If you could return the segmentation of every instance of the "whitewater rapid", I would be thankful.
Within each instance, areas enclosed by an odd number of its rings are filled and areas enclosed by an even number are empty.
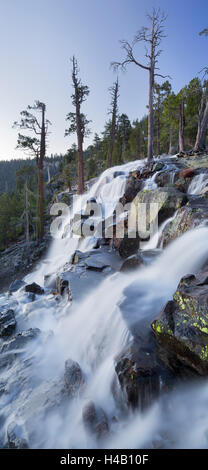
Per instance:
[[[149,265],[127,274],[115,273],[107,278],[78,304],[70,303],[65,297],[58,303],[49,292],[29,304],[23,288],[12,295],[12,302],[17,305],[15,313],[19,330],[38,327],[46,336],[45,344],[39,342],[25,351],[23,362],[6,371],[6,375],[0,374],[0,381],[7,381],[7,394],[0,397],[0,405],[2,409],[3,423],[0,435],[2,440],[10,423],[14,421],[22,425],[30,446],[36,448],[92,448],[102,446],[109,448],[142,448],[152,446],[154,441],[165,441],[165,435],[170,434],[166,447],[207,447],[208,391],[208,383],[186,387],[182,387],[168,395],[168,400],[162,396],[145,412],[122,412],[115,400],[112,385],[117,379],[115,372],[115,357],[132,338],[132,326],[137,325],[145,319],[149,325],[167,301],[171,299],[182,276],[197,271],[208,256],[208,227],[200,227],[186,233],[173,242]],[[109,200],[109,215],[113,210],[116,203],[123,193],[127,174],[145,163],[140,160],[105,171],[87,194],[82,197],[86,200],[93,196],[102,201]],[[71,255],[78,246],[78,239],[64,238],[54,240],[46,261],[40,264],[39,268],[25,278],[26,282],[36,282],[43,284],[44,275],[54,273],[54,276],[69,260]],[[86,382],[83,394],[63,405],[54,398],[53,391],[59,390],[63,380],[65,361],[69,358],[78,362],[83,372]],[[97,406],[102,408],[107,416],[111,431],[110,437],[101,442],[94,440],[84,429],[82,415],[83,406],[90,401],[95,402]],[[146,245],[146,249],[155,247],[157,243],[156,237],[152,242]],[[84,250],[91,245],[82,242],[78,249]],[[119,171],[123,173],[113,179],[114,171]],[[54,400],[54,406],[47,408],[50,399]],[[76,208],[68,217],[72,218]],[[69,223],[66,217],[65,224]]]

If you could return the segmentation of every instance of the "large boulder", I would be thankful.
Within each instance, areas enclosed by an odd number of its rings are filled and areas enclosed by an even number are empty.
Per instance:
[[[109,427],[107,418],[105,413],[102,408],[98,407],[96,407],[93,401],[89,401],[84,407],[82,413],[83,423],[85,428],[87,432],[88,433],[92,434],[95,438],[99,440],[108,437],[109,431]]]
[[[167,170],[160,172],[156,175],[155,180],[156,184],[157,182],[158,187],[163,187],[169,184],[174,184],[175,180],[177,178],[179,171],[174,170],[170,171],[171,170]]]
[[[65,371],[64,375],[65,385],[67,391],[70,397],[74,397],[78,395],[82,390],[85,383],[85,379],[84,378],[83,373],[78,363],[70,359],[68,359],[65,363]]]
[[[192,168],[185,168],[187,169],[183,169],[179,174],[179,178],[193,178],[195,175],[195,170]]]
[[[168,223],[165,227],[162,233],[160,242],[163,246],[163,247],[167,246],[170,242],[174,240],[187,231],[195,228],[208,219],[208,198],[202,196],[200,197],[190,198],[189,202],[184,206],[178,209],[173,220]]]
[[[154,399],[158,396],[160,387],[160,382],[157,363],[155,353],[151,343],[151,335],[147,335],[143,343],[142,341],[139,342],[135,341],[129,345],[116,357],[115,362],[116,360],[115,368],[121,388],[124,394],[127,404],[132,408],[138,407],[143,410],[151,404]]]
[[[129,176],[129,177],[127,181],[125,189],[124,194],[120,200],[124,206],[127,203],[132,202],[135,197],[140,190],[141,190],[143,182],[140,178],[140,173],[136,171]]]
[[[139,192],[134,200],[133,199],[130,215],[133,221],[137,217],[139,228],[141,224],[142,226],[141,222],[144,218],[144,204],[146,204],[147,212],[147,225],[154,222],[158,215],[158,222],[161,223],[166,219],[174,214],[175,210],[179,209],[182,206],[187,202],[187,198],[185,194],[179,191],[173,187],[165,187],[163,188],[158,188],[154,190],[144,190]],[[150,207],[150,210],[147,208]]]
[[[172,300],[168,302],[157,318],[152,323],[152,328],[155,334],[158,344],[162,346],[162,359],[168,362],[170,367],[174,368],[176,364],[180,363],[191,369],[201,375],[208,375],[208,270],[194,275],[188,275],[182,278]]]
[[[25,286],[25,292],[28,292],[40,295],[44,294],[44,289],[39,286],[39,285],[34,282],[31,284],[29,284]]]
[[[176,178],[175,185],[176,187],[179,191],[184,192],[186,193],[188,190],[190,184],[190,180],[187,178],[178,178],[177,180]]]
[[[131,271],[135,269],[136,269],[143,264],[143,261],[141,255],[138,253],[131,256],[130,256],[124,260],[120,269],[121,272]]]
[[[138,251],[140,244],[140,238],[138,234],[139,233],[136,233],[136,237],[134,231],[133,233],[129,232],[129,233],[126,231],[123,238],[118,238],[113,240],[113,244],[114,246],[118,251],[122,259],[123,258],[127,258],[132,255],[136,253]]]

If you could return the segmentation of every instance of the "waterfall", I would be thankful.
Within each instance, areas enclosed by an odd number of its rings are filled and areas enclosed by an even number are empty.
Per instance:
[[[195,176],[192,180],[188,188],[188,194],[195,195],[199,195],[203,189],[207,186],[208,186],[208,174],[206,173],[200,173],[200,174]]]
[[[120,197],[123,195],[126,183],[126,179],[130,172],[136,169],[141,168],[145,165],[146,160],[138,160],[110,168],[104,171],[92,187],[84,194],[78,197],[73,205],[72,209],[68,210],[68,215],[63,217],[63,221],[59,236],[55,239],[53,241],[46,259],[38,267],[36,271],[26,276],[26,282],[34,281],[41,284],[45,275],[51,274],[55,272],[71,259],[70,257],[78,247],[83,251],[90,249],[95,241],[92,239],[81,240],[81,245],[79,239],[74,237],[69,236],[65,238],[62,238],[65,228],[69,225],[75,214],[85,207],[87,201],[92,198],[95,199],[98,204],[105,204],[105,218],[110,217]]]
[[[0,375],[0,386],[6,381],[6,393],[0,394],[0,405],[2,409],[0,442],[4,442],[4,438],[9,424],[14,421],[24,427],[30,446],[36,448],[90,448],[102,446],[117,448],[140,448],[150,445],[169,429],[174,435],[174,445],[179,446],[184,432],[186,445],[192,447],[195,436],[198,447],[205,445],[205,436],[206,427],[201,414],[201,403],[206,403],[207,384],[170,395],[170,408],[162,396],[146,413],[123,413],[116,401],[113,386],[116,380],[115,367],[115,358],[132,338],[132,324],[142,325],[143,320],[149,325],[176,290],[178,283],[183,275],[196,272],[208,256],[208,227],[200,227],[188,232],[169,245],[153,263],[126,274],[118,272],[105,279],[97,286],[79,303],[69,303],[64,296],[59,302],[48,292],[29,304],[23,288],[12,295],[12,301],[16,307],[16,317],[19,329],[38,328],[44,333],[45,340],[41,342],[37,340],[32,347],[27,347],[21,360],[8,369],[5,377],[3,369]],[[123,193],[127,174],[145,163],[142,160],[106,170],[86,195],[80,197],[85,201],[94,196],[101,203],[109,202],[107,214],[112,214],[116,203]],[[35,272],[25,277],[26,281],[43,282],[43,276],[49,273],[55,273],[69,261],[70,255],[78,245],[78,240],[70,238],[60,238],[53,241],[48,257]],[[83,409],[89,402],[94,404],[107,419],[112,434],[103,441],[98,441],[85,430],[82,417]],[[73,399],[68,398],[62,403],[61,399],[65,362],[69,358],[79,364],[83,372],[84,379],[83,392]],[[76,205],[63,223],[62,234],[66,225],[72,219],[77,209]],[[181,411],[181,396],[188,404],[185,410]],[[155,239],[144,249],[156,247],[157,243]],[[0,299],[2,303],[10,301],[6,295]],[[199,424],[199,430],[194,429],[194,418]],[[196,400],[197,404],[194,413],[193,404]],[[80,248],[87,248],[83,241]]]

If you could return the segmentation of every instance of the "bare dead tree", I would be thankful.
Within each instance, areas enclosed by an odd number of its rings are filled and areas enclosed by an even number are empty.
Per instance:
[[[203,108],[203,100],[202,101],[199,114],[198,126],[196,139],[195,143],[194,148],[195,151],[199,151],[204,150],[206,146],[205,143],[207,130],[208,122],[208,98]]]
[[[148,143],[147,158],[150,163],[153,158],[153,146],[154,124],[153,98],[153,94],[155,78],[157,76],[164,78],[169,76],[164,76],[158,73],[159,67],[157,66],[159,57],[161,53],[160,45],[162,40],[165,36],[164,31],[164,23],[166,19],[166,15],[159,10],[153,9],[152,14],[148,14],[147,18],[150,23],[150,27],[142,27],[137,33],[132,43],[125,40],[120,41],[125,54],[125,59],[121,62],[113,62],[112,65],[116,70],[119,68],[126,70],[126,65],[133,63],[138,67],[149,72],[149,89],[148,112]],[[145,56],[148,62],[144,64],[135,57],[134,50],[135,46],[141,42],[145,44]]]
[[[110,93],[112,98],[111,103],[111,108],[110,112],[111,116],[110,140],[110,144],[108,156],[108,162],[107,160],[108,167],[112,167],[112,161],[114,145],[115,141],[118,112],[118,101],[119,93],[118,95],[119,90],[118,77],[116,81],[110,89]]]
[[[46,141],[48,133],[49,133],[48,128],[50,121],[46,119],[45,115],[46,113],[46,104],[36,100],[33,106],[28,106],[27,109],[20,113],[21,117],[20,122],[15,122],[13,126],[32,132],[33,137],[26,135],[18,134],[18,142],[17,147],[25,151],[36,158],[37,170],[38,170],[37,209],[37,238],[41,240],[44,234],[44,162],[46,151]],[[31,111],[41,113],[41,119],[39,120]]]
[[[72,100],[72,103],[75,108],[75,113],[71,112],[67,114],[66,120],[70,122],[70,126],[65,132],[65,136],[67,136],[75,132],[76,132],[77,136],[78,152],[78,193],[81,194],[84,192],[84,168],[83,147],[83,143],[84,139],[89,133],[88,125],[90,121],[88,121],[85,115],[81,111],[81,106],[90,92],[88,86],[83,85],[79,76],[79,71],[77,61],[74,55],[72,61],[72,81],[74,92],[71,96]]]
[[[179,139],[178,143],[179,147],[179,152],[184,152],[185,142],[184,132],[185,130],[185,124],[184,107],[184,100],[183,95],[179,104]]]
[[[198,121],[198,126],[195,144],[194,147],[194,151],[200,151],[205,149],[206,147],[206,142],[205,144],[208,122],[208,99],[207,80],[205,80],[202,92],[201,103],[200,102]],[[200,36],[203,35],[207,37],[208,37],[208,28],[204,28],[199,34]],[[208,67],[204,67],[200,72],[204,72],[204,77],[208,75]]]

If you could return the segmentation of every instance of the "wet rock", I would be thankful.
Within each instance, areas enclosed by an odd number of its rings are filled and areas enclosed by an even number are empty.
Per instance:
[[[133,270],[137,268],[143,264],[142,258],[140,254],[135,254],[131,256],[127,258],[126,258],[121,267],[120,270],[122,272]]]
[[[90,197],[87,201],[87,203],[96,203],[97,202],[95,197]]]
[[[89,431],[93,431],[97,416],[96,417],[96,412],[95,405],[93,401],[91,401],[85,405],[82,411],[82,415],[83,421],[85,428]]]
[[[0,348],[0,368],[10,366],[15,359],[16,359],[19,354],[23,353],[27,345],[34,340],[39,338],[41,331],[37,328],[30,328],[29,330],[25,330],[15,335],[10,339],[5,341],[4,342]]]
[[[8,444],[9,449],[29,449],[29,446],[27,441],[25,437],[24,436],[24,431],[22,426],[13,422],[8,426],[7,432]]]
[[[160,162],[156,162],[153,166],[153,172],[157,172],[162,170],[164,167],[164,163]]]
[[[189,203],[179,209],[176,213],[174,218],[171,222],[167,224],[163,231],[160,241],[163,247],[167,246],[169,243],[187,231],[196,227],[208,218],[208,202],[207,198],[199,197],[193,197],[189,196]]]
[[[20,280],[16,280],[12,282],[9,287],[9,293],[11,293],[15,292],[25,285],[26,283],[24,281]]]
[[[143,213],[144,207],[143,205],[146,204],[147,212],[147,225],[154,222],[158,215],[158,222],[161,223],[166,219],[173,215],[175,211],[186,203],[187,199],[186,195],[182,193],[176,189],[172,187],[158,188],[154,190],[144,190],[139,192],[136,197],[132,203],[131,211],[131,215],[133,219],[136,217],[136,220],[140,221],[144,217]],[[148,207],[151,209],[148,212]]]
[[[208,271],[195,275],[189,275],[182,278],[172,300],[168,302],[157,318],[152,323],[152,328],[159,344],[162,345],[162,354],[163,360],[169,362],[170,367],[174,367],[176,363],[175,358],[183,364],[195,371],[198,375],[208,375]],[[164,355],[167,350],[167,356]]]
[[[150,264],[162,253],[162,250],[157,248],[158,249],[153,249],[145,250],[145,249],[140,252],[141,259],[143,264],[145,265],[149,265]]]
[[[78,363],[70,359],[68,359],[65,363],[65,371],[64,375],[65,385],[67,391],[70,397],[74,397],[78,395],[82,390],[85,383],[84,377],[81,369]]]
[[[115,178],[119,176],[123,176],[124,175],[125,177],[125,172],[121,171],[115,171],[113,174],[113,178]]]
[[[72,255],[70,261],[71,264],[76,264],[80,261],[78,260],[81,259],[79,256],[78,252],[75,251]]]
[[[138,251],[140,244],[140,238],[138,234],[137,233],[135,238],[134,234],[135,236],[134,232],[131,237],[131,232],[129,233],[125,233],[123,238],[121,239],[114,239],[114,247],[119,250],[118,251],[121,257],[123,258],[127,258],[132,255],[136,253]]]
[[[193,178],[195,175],[195,170],[190,168],[189,168],[182,170],[179,174],[179,178]]]
[[[142,410],[148,407],[159,394],[160,382],[155,353],[149,342],[149,338],[146,338],[144,343],[135,341],[130,345],[125,348],[115,360],[116,362],[115,368],[121,388],[125,396],[128,406],[135,408],[139,407]]]
[[[187,178],[179,178],[175,181],[175,185],[178,190],[185,193],[188,191],[189,183],[190,185],[190,180]]]
[[[91,433],[97,440],[103,439],[107,437],[109,433],[109,427],[106,415],[101,407],[96,407],[93,401],[88,402],[83,409],[82,413],[83,423],[86,430],[86,431]]]
[[[34,302],[36,297],[35,298],[35,294],[33,293],[28,293],[28,296],[27,297],[29,302]]]
[[[175,171],[165,170],[167,171],[163,171],[157,174],[155,178],[155,181],[159,187],[163,187],[171,183],[173,184],[175,180],[177,172]]]
[[[140,173],[139,173],[137,177],[137,171],[135,175],[135,172],[133,176],[133,174],[128,178],[125,189],[124,194],[120,200],[120,202],[124,205],[127,203],[132,202],[135,197],[142,187],[143,181],[139,179]]]
[[[16,322],[14,312],[12,309],[11,309],[1,312],[0,313],[0,336],[2,337],[6,337],[12,335],[15,330],[16,326]]]
[[[31,328],[27,330],[25,330],[17,334],[12,338],[6,342],[4,342],[4,343],[0,350],[1,353],[10,352],[8,351],[16,350],[20,349],[21,350],[25,348],[28,343],[32,340],[37,339],[41,333],[41,330],[37,328]]]
[[[25,287],[25,291],[28,292],[29,292],[39,295],[43,295],[44,293],[44,289],[39,286],[39,285],[34,282],[34,283],[26,285]]]
[[[97,271],[101,271],[105,268],[109,266],[109,264],[103,260],[98,257],[94,255],[85,260],[85,264],[88,270],[89,269],[95,270]]]
[[[141,168],[140,171],[140,178],[145,179],[150,178],[153,174],[153,169],[152,171],[153,166],[153,162],[150,163],[146,165],[147,166]]]
[[[67,279],[66,278],[65,273],[63,273],[59,275],[58,276],[56,280],[56,284],[58,295],[59,293],[62,297],[65,294],[67,294],[70,300],[71,296],[71,292],[69,284],[69,280]]]

